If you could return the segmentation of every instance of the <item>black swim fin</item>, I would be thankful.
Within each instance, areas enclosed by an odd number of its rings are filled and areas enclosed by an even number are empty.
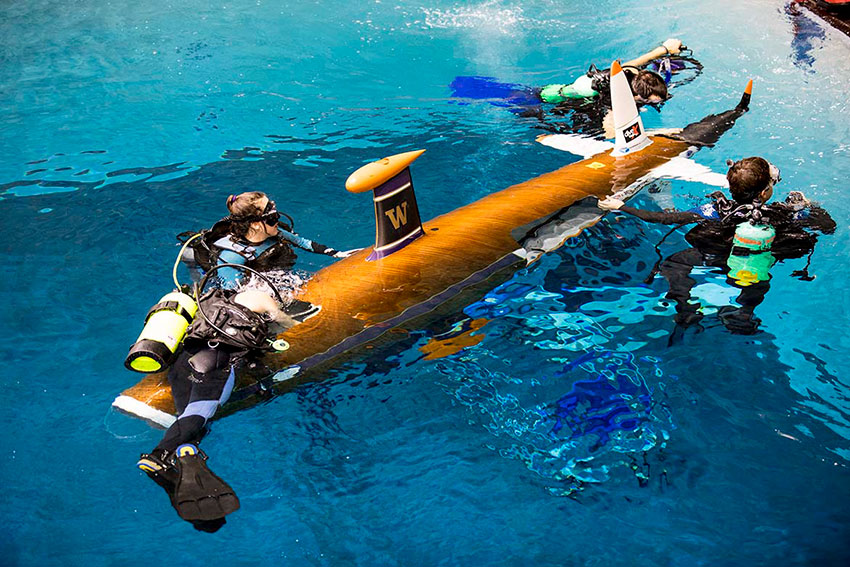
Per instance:
[[[194,444],[183,444],[175,452],[175,464],[178,474],[172,498],[172,504],[181,518],[194,523],[200,521],[219,520],[240,508],[239,500],[231,487],[206,466],[207,456]]]
[[[175,468],[168,463],[168,456],[167,452],[160,450],[155,450],[148,454],[142,454],[136,466],[144,472],[157,484],[164,489],[170,498],[172,498],[177,478],[177,472]]]
[[[156,483],[164,489],[174,507],[174,493],[179,474],[175,465],[171,464],[170,454],[161,450],[156,450],[149,454],[142,454],[137,464],[138,468],[143,471]],[[221,528],[226,522],[225,517],[209,520],[193,520],[189,521],[196,530],[212,533]]]

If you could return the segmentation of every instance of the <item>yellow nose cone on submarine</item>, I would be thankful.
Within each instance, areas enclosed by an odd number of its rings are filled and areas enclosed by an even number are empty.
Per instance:
[[[422,149],[413,151],[397,154],[372,162],[361,167],[351,174],[346,181],[345,186],[349,192],[358,193],[369,191],[391,179],[406,168],[426,150]]]

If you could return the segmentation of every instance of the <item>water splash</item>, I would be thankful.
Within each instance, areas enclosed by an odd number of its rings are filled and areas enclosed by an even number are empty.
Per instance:
[[[304,271],[286,270],[273,270],[263,273],[266,279],[274,285],[275,290],[281,294],[284,300],[290,299],[301,290],[310,278],[310,274]],[[274,291],[269,286],[266,280],[259,278],[252,274],[249,279],[238,288],[239,291],[250,290],[256,290],[261,291],[270,295],[274,295]]]
[[[423,8],[426,27],[436,29],[472,29],[484,31],[497,32],[504,35],[513,35],[523,28],[530,21],[524,16],[522,7],[518,6],[501,7],[499,2],[491,0],[478,5],[453,7],[448,9],[432,8]]]

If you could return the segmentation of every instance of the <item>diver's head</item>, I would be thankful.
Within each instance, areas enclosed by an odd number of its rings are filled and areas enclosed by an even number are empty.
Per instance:
[[[255,191],[228,196],[227,206],[231,214],[231,233],[239,238],[258,243],[278,233],[278,223],[280,216],[276,209],[275,203],[268,198],[264,193]]]
[[[726,161],[730,167],[727,173],[727,179],[729,183],[731,195],[735,201],[741,204],[749,204],[758,199],[764,204],[772,196],[774,184],[781,180],[778,168],[761,157],[748,157],[735,162]]]
[[[642,104],[660,104],[669,98],[667,86],[662,76],[656,72],[644,69],[639,71],[634,77],[631,82],[631,89],[637,103]]]

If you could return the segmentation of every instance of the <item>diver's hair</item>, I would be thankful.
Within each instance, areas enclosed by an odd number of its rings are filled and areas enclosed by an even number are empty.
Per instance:
[[[760,157],[747,157],[732,164],[727,173],[727,178],[733,199],[740,204],[751,204],[770,183],[770,167],[768,162]]]
[[[251,191],[229,196],[227,200],[227,207],[231,214],[231,234],[239,238],[245,238],[249,231],[252,221],[246,219],[256,217],[263,214],[263,208],[259,204],[267,195],[258,191]]]
[[[645,100],[649,100],[653,96],[657,96],[664,100],[668,99],[668,90],[663,78],[658,73],[648,70],[640,70],[631,82],[631,87],[633,94],[638,96]]]

